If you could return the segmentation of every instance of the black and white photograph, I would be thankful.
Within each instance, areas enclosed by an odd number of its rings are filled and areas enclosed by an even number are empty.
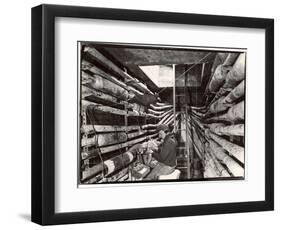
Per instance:
[[[32,8],[31,39],[31,157],[31,221],[41,225],[72,224],[109,221],[116,225],[114,221],[137,220],[151,228],[150,223],[141,219],[182,217],[189,216],[188,223],[199,229],[209,227],[209,222],[219,214],[227,214],[219,226],[236,227],[227,216],[232,213],[239,213],[239,223],[250,223],[248,212],[259,212],[251,220],[262,220],[261,215],[265,216],[264,227],[271,221],[270,214],[263,215],[261,211],[274,211],[274,87],[274,18],[237,16],[237,13],[215,15],[197,11],[163,11],[158,7],[141,10],[126,6],[122,8],[56,5],[43,4]],[[169,220],[159,219],[154,226],[170,228],[176,224],[167,225]],[[213,215],[206,221],[200,221],[204,215]],[[5,84],[10,92],[9,84]]]
[[[79,166],[78,179],[79,184],[119,183],[140,182],[174,181],[238,180],[243,180],[245,175],[245,111],[246,67],[246,50],[241,48],[184,47],[159,45],[125,44],[85,42],[81,41],[78,45],[79,116],[78,132],[80,148],[78,155]]]

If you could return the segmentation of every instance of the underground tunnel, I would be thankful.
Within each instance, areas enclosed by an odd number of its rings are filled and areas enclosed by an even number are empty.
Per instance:
[[[79,49],[80,56],[79,65],[79,143],[80,143],[78,156],[79,160],[78,180],[80,184],[117,183],[134,183],[138,182],[179,181],[229,180],[244,179],[245,169],[245,123],[246,51],[241,49],[233,49],[144,45],[95,43],[91,42],[79,42]]]

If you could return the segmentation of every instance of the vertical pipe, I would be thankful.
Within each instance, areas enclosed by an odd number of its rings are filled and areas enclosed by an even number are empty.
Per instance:
[[[185,128],[186,134],[185,147],[186,151],[187,163],[187,179],[190,179],[191,178],[190,161],[190,156],[189,145],[188,141],[189,137],[192,138],[189,135],[188,130],[189,126],[188,128],[188,108],[186,104],[185,115],[185,119],[186,117],[185,122],[186,126]],[[191,140],[192,142],[192,139]]]
[[[202,63],[201,76],[201,82],[202,82],[204,74],[205,66],[205,62]]]
[[[191,167],[190,160],[190,151],[189,146],[192,146],[192,138],[188,132],[188,127],[189,129],[188,123],[190,119],[189,118],[188,109],[187,97],[186,90],[187,84],[188,72],[183,76],[185,77],[184,84],[184,88],[185,106],[185,120],[186,128],[185,126],[186,134],[185,146],[187,161],[187,179],[190,179],[191,177],[191,172],[190,165]]]
[[[124,119],[125,127],[126,139],[126,143],[128,140],[128,105],[129,104],[125,103],[125,114]],[[128,167],[128,179],[130,182],[132,178],[131,175],[132,167],[130,164]],[[128,150],[128,146],[126,146],[126,153]]]
[[[125,126],[126,140],[125,140],[127,143],[128,135],[127,137],[128,131],[128,105],[129,104],[125,103],[125,113],[124,120]],[[128,147],[126,147],[126,152],[128,149]]]
[[[176,129],[176,115],[175,117],[176,113],[176,91],[175,93],[176,89],[176,75],[175,68],[175,64],[173,64],[173,73],[174,77],[173,86],[173,105],[174,121],[174,132],[176,132],[175,127]]]

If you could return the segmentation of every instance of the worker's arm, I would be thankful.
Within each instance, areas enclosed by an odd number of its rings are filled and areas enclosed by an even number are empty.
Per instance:
[[[131,152],[134,156],[135,158],[136,156],[136,155],[140,153],[142,150],[143,149],[141,144],[137,144],[133,146],[126,152]]]
[[[159,152],[161,151],[160,149],[158,153],[158,151],[153,152],[152,156],[153,154],[153,156],[156,160],[161,162],[162,160]]]

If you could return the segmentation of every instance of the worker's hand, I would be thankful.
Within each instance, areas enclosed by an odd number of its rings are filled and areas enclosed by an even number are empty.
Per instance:
[[[159,146],[159,145],[163,142],[155,140],[152,139],[149,141],[152,146],[157,146],[157,150]]]
[[[164,141],[159,141],[155,140],[155,142],[157,145],[158,146],[162,144],[163,142]]]
[[[147,149],[154,151],[157,151],[158,149],[158,142],[155,140],[149,140],[147,143]]]

